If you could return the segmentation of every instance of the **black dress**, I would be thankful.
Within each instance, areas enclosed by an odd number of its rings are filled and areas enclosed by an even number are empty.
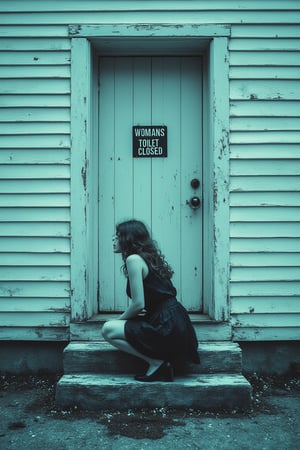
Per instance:
[[[147,356],[172,362],[181,361],[199,363],[200,361],[197,349],[198,344],[195,332],[187,312],[185,308],[177,301],[176,296],[177,292],[170,279],[161,278],[153,271],[149,270],[149,275],[143,280],[146,314],[144,316],[126,320],[125,331],[126,340],[137,350],[141,353]],[[129,280],[126,290],[128,296],[131,296]]]

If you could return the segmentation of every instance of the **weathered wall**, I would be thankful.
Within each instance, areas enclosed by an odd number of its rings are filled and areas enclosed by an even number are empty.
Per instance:
[[[231,268],[230,291],[234,340],[279,340],[300,338],[299,254],[300,250],[299,151],[300,129],[300,57],[300,10],[298,1],[257,0],[225,1],[85,1],[68,0],[3,2],[0,2],[0,92],[0,150],[0,292],[1,298],[0,339],[68,340],[70,301],[70,44],[68,36],[68,24],[133,23],[180,23],[231,24],[230,53],[230,143],[231,153],[230,166]]]
[[[300,178],[299,142],[300,138],[300,107],[299,26],[283,24],[287,16],[282,12],[282,24],[254,25],[233,25],[230,43],[230,106],[231,110],[230,131],[231,166],[230,181],[231,280],[230,285],[231,306],[235,339],[257,340],[262,339],[288,339],[299,338],[300,286],[299,280],[300,220]],[[273,12],[269,17],[275,19],[277,14]]]
[[[59,374],[63,373],[63,350],[66,344],[63,342],[38,342],[34,341],[20,342],[12,342],[2,341],[0,344],[0,374],[24,375],[33,374]]]
[[[242,342],[241,346],[243,358],[243,369],[244,373],[253,373],[253,372],[269,374],[285,374],[290,373],[299,374],[300,366],[300,350],[298,341],[292,341],[288,342],[284,341],[279,342],[270,341],[262,343],[256,342]]]
[[[0,223],[1,234],[0,243],[0,295],[0,339],[62,340],[68,337],[69,312],[70,246],[70,52],[70,40],[64,36],[65,27],[32,25],[30,15],[18,13],[19,5],[30,11],[38,2],[0,2],[0,9],[15,12],[1,15],[0,88],[1,92],[0,109],[1,152],[0,181],[1,196]],[[42,23],[48,15],[44,13],[39,17]]]

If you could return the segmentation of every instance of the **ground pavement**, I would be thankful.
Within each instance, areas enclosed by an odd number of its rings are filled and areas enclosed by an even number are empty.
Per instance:
[[[89,450],[97,449],[106,450],[178,449],[227,450],[300,450],[300,379],[294,374],[288,377],[262,377],[254,374],[249,379],[253,386],[253,407],[247,412],[229,411],[209,412],[193,410],[174,411],[166,408],[138,411],[127,410],[123,411],[100,411],[94,412],[74,410],[60,410],[55,407],[54,396],[56,379],[47,377],[24,377],[0,376],[0,450],[75,450],[85,448]]]

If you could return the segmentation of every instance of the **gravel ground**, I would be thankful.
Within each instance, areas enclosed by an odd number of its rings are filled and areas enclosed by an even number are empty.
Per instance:
[[[255,374],[248,378],[253,387],[253,405],[251,410],[244,413],[236,411],[223,411],[212,413],[194,410],[171,410],[163,408],[159,409],[137,411],[129,410],[124,412],[114,411],[80,411],[76,409],[62,410],[55,407],[54,400],[56,377],[20,377],[0,376],[0,450],[21,450],[43,450],[112,449],[178,449],[186,448],[208,450],[243,450],[247,449],[268,450],[300,450],[300,378],[295,373],[285,377],[263,377]]]

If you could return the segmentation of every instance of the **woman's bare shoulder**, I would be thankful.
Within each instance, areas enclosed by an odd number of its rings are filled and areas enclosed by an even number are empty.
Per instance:
[[[128,262],[138,260],[143,260],[143,259],[140,255],[136,254],[132,254],[128,256],[127,255],[126,262]]]
[[[139,265],[143,266],[145,263],[144,259],[139,255],[137,254],[130,254],[126,259],[126,263],[127,267],[130,266],[135,266]]]
[[[143,274],[143,279],[148,273],[148,267],[145,261],[140,255],[136,254],[131,254],[133,255],[129,255],[126,259],[126,265],[128,272],[130,272],[136,270],[141,270]]]

